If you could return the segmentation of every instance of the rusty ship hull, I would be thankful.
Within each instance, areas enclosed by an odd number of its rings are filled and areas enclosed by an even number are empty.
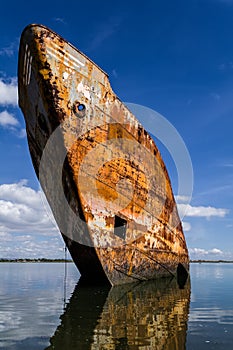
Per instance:
[[[68,42],[43,25],[30,25],[23,31],[20,44],[18,69],[19,103],[25,118],[28,143],[33,165],[66,245],[81,275],[90,280],[108,281],[113,285],[147,280],[170,275],[187,274],[189,266],[189,256],[169,177],[164,163],[154,140],[112,90],[107,74],[86,56]]]

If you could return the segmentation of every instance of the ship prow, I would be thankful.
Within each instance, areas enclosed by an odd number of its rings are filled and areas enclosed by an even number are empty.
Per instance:
[[[81,274],[90,280],[107,281],[113,285],[147,280],[188,271],[189,261],[186,243],[167,171],[159,151],[151,137],[130,111],[120,100],[112,90],[107,74],[85,55],[54,32],[44,26],[32,24],[23,31],[20,44],[18,76],[19,86],[19,103],[25,118],[29,149],[36,173],[49,203],[56,221],[71,255]]]

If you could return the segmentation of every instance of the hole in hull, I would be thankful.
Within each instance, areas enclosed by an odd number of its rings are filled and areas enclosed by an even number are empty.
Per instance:
[[[127,221],[116,215],[115,215],[114,232],[114,234],[124,240],[125,240],[126,236]]]

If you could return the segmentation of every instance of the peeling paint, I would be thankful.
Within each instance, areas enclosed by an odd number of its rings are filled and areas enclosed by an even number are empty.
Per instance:
[[[112,284],[128,283],[137,280],[145,280],[175,273],[179,262],[188,270],[189,257],[170,182],[166,168],[154,141],[134,116],[112,91],[107,75],[99,67],[71,45],[56,34],[43,26],[31,25],[22,33],[19,58],[19,102],[25,117],[29,146],[34,167],[38,176],[41,155],[49,138],[58,125],[62,126],[61,130],[63,143],[55,146],[51,155],[51,166],[48,165],[48,187],[56,178],[56,173],[49,174],[56,161],[56,155],[64,148],[67,154],[64,170],[64,189],[67,200],[73,211],[82,217],[83,223],[78,224],[65,217],[66,231],[62,233],[68,243],[68,247],[75,262],[83,274],[99,269],[101,275],[101,267],[97,268],[96,259],[101,263],[104,273]],[[57,192],[47,195],[56,220],[62,217],[62,199]],[[114,233],[115,215],[127,222],[124,240]],[[30,81],[25,66],[25,50],[30,50],[32,55]],[[85,257],[81,252],[81,244],[94,246]]]

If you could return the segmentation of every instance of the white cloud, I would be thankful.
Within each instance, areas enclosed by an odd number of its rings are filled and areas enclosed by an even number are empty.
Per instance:
[[[12,233],[10,234],[6,234],[2,237],[8,237],[5,239],[1,240],[0,251],[0,257],[5,258],[13,258],[11,259],[20,258],[52,258],[50,259],[59,258],[64,258],[64,244],[62,240],[61,236],[49,238],[43,236],[37,239],[39,237],[32,235],[17,235]],[[67,258],[70,258],[69,254]],[[2,239],[1,234],[0,237]]]
[[[41,190],[35,190],[29,187],[25,179],[17,183],[7,184],[0,185],[0,257],[9,258],[36,258],[40,257],[53,258],[64,258],[63,250],[64,244],[44,195]]]
[[[16,46],[15,42],[12,42],[11,44],[7,46],[2,48],[1,50],[0,48],[0,55],[2,56],[6,56],[10,57],[14,55],[15,50],[15,46]]]
[[[20,138],[25,138],[26,136],[26,129],[23,128],[21,129],[17,132],[16,136]]]
[[[63,18],[59,17],[55,17],[57,18],[54,18],[54,21],[64,24],[66,24],[66,22]]]
[[[190,259],[193,260],[233,260],[233,257],[232,252],[230,252],[224,251],[218,248],[207,249],[203,248],[198,248],[194,247],[196,248],[189,248],[189,251]]]
[[[223,253],[220,249],[214,248],[210,250],[209,249],[209,254],[218,254],[222,255]]]
[[[3,129],[9,130],[17,137],[22,139],[22,138],[26,137],[26,129],[22,128],[20,128],[20,124],[19,122],[12,113],[7,112],[9,111],[3,110],[5,111],[0,112],[0,127],[5,128]]]
[[[10,105],[17,106],[18,102],[18,92],[17,83],[16,79],[11,79],[8,84],[1,79],[0,80],[0,105],[5,105],[3,106]]]
[[[208,218],[213,217],[224,217],[229,213],[229,209],[210,207],[212,206],[191,206],[190,204],[186,205],[188,204],[179,203],[181,204],[177,204],[180,216],[197,217],[204,217]]]
[[[39,190],[37,191],[27,186],[25,180],[18,183],[0,185],[0,230],[4,232],[20,232],[38,234],[43,234],[47,236],[56,236],[58,230],[50,210],[46,201],[42,199],[43,193]]]
[[[204,249],[200,248],[190,248],[189,251],[190,254],[201,255],[208,255],[208,251]]]
[[[209,250],[201,248],[190,248],[189,251],[190,255],[192,259],[203,259],[201,258],[209,259],[213,258],[215,255],[215,259],[216,258],[220,257],[224,255],[224,252],[221,250],[217,248],[209,249]]]
[[[233,166],[233,162],[230,162],[222,164],[223,167],[227,167],[232,168]]]
[[[182,222],[183,230],[187,232],[191,230],[191,224],[188,222]]]
[[[19,124],[18,120],[14,117],[14,115],[5,110],[6,111],[0,112],[0,126],[7,127],[18,126]]]
[[[12,241],[12,235],[10,233],[4,232],[1,231],[0,234],[0,238],[1,244],[2,246],[3,242],[8,242]]]
[[[218,248],[207,249],[203,248],[198,248],[194,247],[196,248],[189,248],[189,251],[190,259],[195,260],[224,260],[229,261],[233,260],[233,256],[232,252],[228,251],[224,251]]]
[[[215,254],[222,255],[223,253],[223,251],[217,248],[215,248],[208,250],[201,248],[190,248],[189,251],[191,253],[204,255]]]
[[[14,52],[14,51],[13,47],[9,46],[7,47],[3,47],[5,48],[0,49],[0,55],[2,56],[6,56],[10,57],[13,56]]]
[[[190,198],[191,199],[189,196],[181,195],[176,195],[175,198],[176,202],[181,203],[186,203],[190,202]]]

